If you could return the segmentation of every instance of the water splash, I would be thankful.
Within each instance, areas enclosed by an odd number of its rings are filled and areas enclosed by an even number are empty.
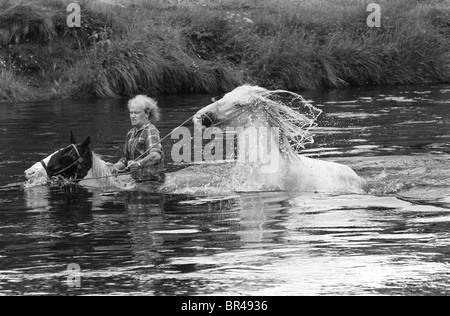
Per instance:
[[[273,173],[261,174],[260,169],[261,165],[258,163],[240,163],[232,162],[230,163],[212,164],[208,165],[204,164],[191,166],[171,174],[167,174],[166,179],[159,191],[163,193],[172,193],[202,195],[212,195],[236,192],[271,191],[282,190],[282,178],[279,174]]]
[[[450,187],[450,162],[445,155],[428,155],[404,156],[388,156],[371,158],[364,161],[364,170],[360,171],[364,176],[368,184],[367,192],[372,195],[392,195],[430,201],[438,201],[448,198]]]

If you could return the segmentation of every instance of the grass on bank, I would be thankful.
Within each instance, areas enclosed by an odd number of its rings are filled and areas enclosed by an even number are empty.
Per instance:
[[[0,58],[17,67],[16,76],[32,77],[51,86],[55,97],[117,97],[143,93],[154,95],[164,93],[209,93],[229,90],[242,83],[252,83],[271,88],[282,88],[295,91],[318,88],[337,88],[349,86],[410,84],[450,82],[450,0],[403,0],[377,1],[381,6],[381,28],[369,28],[366,23],[368,1],[354,0],[214,0],[161,0],[79,1],[82,9],[82,28],[72,30],[66,26],[66,5],[73,1],[55,0],[37,0],[31,3],[24,1],[0,0]]]
[[[0,72],[0,101],[9,102],[22,102],[32,100],[36,96],[34,91],[25,84],[22,79],[18,78],[14,73],[3,68]]]

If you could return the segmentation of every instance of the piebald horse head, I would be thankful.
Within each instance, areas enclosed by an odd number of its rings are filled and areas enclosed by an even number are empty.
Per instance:
[[[28,182],[34,184],[44,184],[51,178],[55,176],[60,176],[66,179],[80,179],[84,178],[92,165],[92,153],[89,147],[90,143],[90,137],[87,137],[83,143],[78,144],[71,132],[70,145],[67,146],[56,151],[42,160],[36,163],[31,167],[25,171],[25,176]]]

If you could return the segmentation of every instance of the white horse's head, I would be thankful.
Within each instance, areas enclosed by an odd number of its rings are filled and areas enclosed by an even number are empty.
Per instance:
[[[193,121],[196,128],[205,128],[213,126],[224,127],[246,127],[250,126],[256,122],[260,123],[263,119],[263,126],[279,128],[281,139],[287,139],[294,150],[304,148],[304,144],[314,142],[309,130],[316,125],[315,121],[322,111],[309,104],[302,96],[288,91],[281,90],[271,91],[257,86],[243,85],[226,94],[220,99],[198,111],[194,116]]]
[[[87,164],[91,163],[89,146],[90,140],[89,136],[82,144],[76,144],[76,140],[71,132],[71,144],[54,152],[42,160],[36,163],[24,172],[29,186],[44,185],[52,176],[59,175],[68,178],[83,178],[90,166]]]
[[[250,114],[251,107],[269,91],[257,86],[243,85],[224,95],[219,100],[213,99],[215,102],[203,108],[196,113],[193,119],[194,125],[197,127],[224,126],[239,127],[245,125],[248,120],[243,113]]]

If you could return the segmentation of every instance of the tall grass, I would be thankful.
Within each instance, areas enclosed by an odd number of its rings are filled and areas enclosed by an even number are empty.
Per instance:
[[[366,23],[367,16],[366,7],[358,2],[349,0],[331,1],[317,1],[312,2],[282,1],[278,7],[266,0],[266,12],[272,12],[267,8],[277,8],[270,14],[256,17],[253,26],[247,29],[244,36],[235,37],[235,45],[242,50],[242,62],[250,73],[250,77],[256,77],[262,85],[287,88],[296,90],[323,87],[337,88],[350,85],[401,84],[450,81],[450,36],[450,2],[398,1],[382,2],[382,28],[369,28]]]
[[[381,0],[381,28],[369,28],[366,23],[367,16],[366,5],[373,1],[355,0],[182,0],[178,1],[148,0],[120,0],[105,2],[97,1],[78,1],[82,9],[82,28],[70,29],[65,25],[69,0],[36,0],[32,2],[0,0],[0,59],[6,45],[10,45],[11,64],[24,65],[22,71],[30,71],[58,89],[53,89],[57,97],[94,97],[105,98],[129,96],[139,93],[154,95],[164,93],[209,93],[229,90],[242,83],[258,84],[270,88],[283,88],[291,90],[370,85],[450,82],[450,0]],[[29,51],[38,51],[34,68],[23,58],[26,46]]]
[[[23,80],[19,78],[12,72],[5,69],[0,69],[0,101],[13,102],[22,102],[32,100],[36,96],[34,92],[29,88]]]
[[[130,96],[137,93],[146,93],[152,95],[163,93],[206,93],[229,90],[239,83],[231,72],[223,65],[198,58],[188,53],[188,48],[183,38],[182,30],[168,25],[158,26],[140,24],[132,25],[119,36],[115,38],[97,43],[87,52],[85,58],[68,70],[66,74],[71,86],[71,97],[81,97],[92,96],[109,98],[123,96]]]

